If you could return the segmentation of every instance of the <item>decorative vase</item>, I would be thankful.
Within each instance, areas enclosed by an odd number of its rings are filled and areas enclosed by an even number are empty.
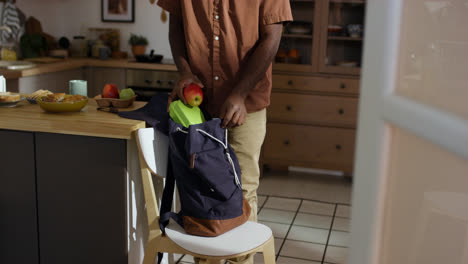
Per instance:
[[[144,55],[146,50],[146,45],[135,45],[133,46],[132,47],[132,52],[135,58],[138,55]]]

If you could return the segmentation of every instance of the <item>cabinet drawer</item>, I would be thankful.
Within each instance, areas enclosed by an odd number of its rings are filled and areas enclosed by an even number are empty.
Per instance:
[[[180,77],[178,72],[172,71],[162,71],[142,70],[138,70],[128,69],[126,74],[127,78],[127,86],[141,87],[160,88],[173,88],[176,82]]]
[[[277,93],[272,93],[271,98],[271,104],[268,110],[268,119],[274,122],[275,121],[308,124],[316,124],[333,125],[349,127],[355,127],[357,119],[358,99],[354,98],[309,95],[299,94]]]
[[[359,79],[339,78],[312,77],[310,76],[285,75],[274,74],[272,78],[272,83],[273,89],[280,89],[293,90],[308,91],[323,92],[332,93],[351,94],[355,95],[359,93]]]
[[[305,166],[324,169],[351,170],[354,158],[355,138],[355,129],[345,129],[321,127],[271,123],[267,125],[267,134],[263,148],[263,161],[276,161],[293,165],[299,164]]]

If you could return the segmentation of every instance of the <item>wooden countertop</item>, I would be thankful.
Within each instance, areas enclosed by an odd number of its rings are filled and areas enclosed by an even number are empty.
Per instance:
[[[50,63],[37,63],[35,67],[29,69],[19,70],[5,70],[7,69],[0,70],[0,75],[3,75],[7,79],[14,79],[22,77],[37,75],[48,73],[57,72],[75,69],[83,67],[102,67],[119,68],[136,69],[155,70],[176,71],[177,69],[174,64],[141,63],[140,63],[126,59],[113,59],[103,60],[88,58],[70,58],[62,61]]]
[[[97,105],[94,99],[89,99],[88,104],[81,112],[65,113],[48,113],[41,109],[39,105],[35,104],[31,104],[26,100],[22,101],[15,107],[8,108],[0,107],[0,129],[5,129],[36,132],[42,132],[89,136],[125,139],[130,139],[133,132],[140,128],[145,128],[145,122],[143,121],[122,118],[115,114],[97,110]],[[129,111],[137,109],[144,106],[145,102],[135,102],[132,107],[124,109],[123,111]]]

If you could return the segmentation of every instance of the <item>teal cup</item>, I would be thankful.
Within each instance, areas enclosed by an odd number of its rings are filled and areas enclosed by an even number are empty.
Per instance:
[[[69,83],[69,94],[75,95],[76,94],[82,95],[83,96],[87,96],[87,81],[85,80],[70,80]]]

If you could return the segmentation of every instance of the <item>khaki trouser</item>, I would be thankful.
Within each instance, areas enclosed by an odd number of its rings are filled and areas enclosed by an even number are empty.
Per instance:
[[[257,222],[257,189],[259,185],[260,171],[259,164],[259,160],[261,149],[266,133],[266,108],[257,112],[247,114],[245,123],[241,126],[229,129],[229,143],[235,152],[238,159],[242,174],[241,178],[244,197],[247,199],[252,210],[249,221]],[[253,264],[253,253],[243,258],[229,259],[229,263],[242,264]],[[197,264],[199,259],[194,259]]]

